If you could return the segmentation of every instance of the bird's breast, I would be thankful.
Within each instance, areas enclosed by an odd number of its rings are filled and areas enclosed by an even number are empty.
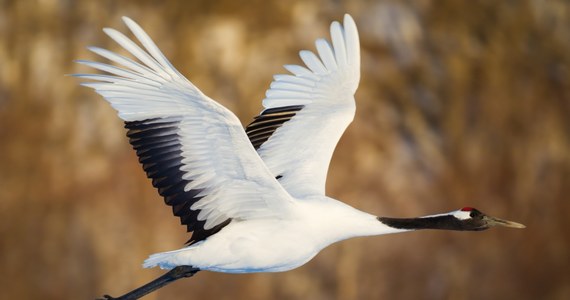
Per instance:
[[[188,248],[192,252],[188,257],[195,261],[191,264],[206,270],[233,273],[269,272],[277,272],[290,270],[305,264],[321,250],[317,242],[310,234],[305,233],[298,222],[274,220],[269,221],[261,220],[248,221],[232,223],[196,247]]]

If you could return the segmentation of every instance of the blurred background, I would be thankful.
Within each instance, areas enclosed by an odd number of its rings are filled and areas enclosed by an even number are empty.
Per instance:
[[[361,30],[362,74],[355,120],[342,138],[332,162],[327,187],[329,195],[376,215],[409,217],[449,211],[471,205],[488,214],[527,224],[526,230],[495,229],[476,233],[429,231],[350,240],[329,247],[304,267],[286,273],[235,275],[203,272],[191,279],[182,280],[152,294],[145,299],[570,299],[570,2],[562,0],[490,1],[417,0],[405,1],[180,1],[82,1],[52,0],[0,1],[0,299],[92,299],[106,293],[118,296],[164,273],[140,268],[148,254],[180,248],[189,236],[147,180],[126,138],[123,125],[111,107],[90,89],[78,87],[78,80],[64,75],[92,71],[72,62],[76,59],[97,59],[85,47],[92,44],[123,53],[101,30],[104,26],[126,31],[120,17],[127,14],[141,24],[178,69],[210,96],[235,112],[245,125],[261,110],[260,102],[275,73],[284,73],[283,64],[301,63],[296,53],[302,49],[314,50],[314,39],[328,36],[329,23],[350,12]]]

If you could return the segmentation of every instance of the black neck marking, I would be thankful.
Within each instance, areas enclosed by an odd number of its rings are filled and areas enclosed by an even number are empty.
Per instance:
[[[245,129],[249,139],[256,150],[271,137],[276,130],[296,115],[296,113],[302,109],[305,105],[297,105],[293,106],[287,106],[267,109],[253,119],[255,120],[249,124]]]
[[[399,229],[409,230],[432,229],[450,230],[467,231],[477,231],[487,229],[479,225],[476,220],[470,219],[462,220],[458,219],[451,215],[438,216],[417,218],[400,218],[378,217],[377,219],[381,222],[391,227]]]

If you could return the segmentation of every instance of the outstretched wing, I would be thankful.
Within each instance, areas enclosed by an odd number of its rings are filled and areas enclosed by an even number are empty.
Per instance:
[[[349,15],[344,16],[344,27],[337,22],[333,22],[330,29],[333,47],[324,39],[316,40],[317,55],[309,51],[301,51],[300,56],[307,67],[295,65],[284,66],[293,75],[276,75],[263,101],[264,109],[246,129],[248,137],[269,169],[289,193],[296,197],[300,197],[317,194],[324,195],[327,172],[334,149],[344,131],[354,118],[355,110],[354,94],[360,80],[360,57],[358,32],[355,23]]]
[[[118,112],[119,117],[125,121],[129,139],[147,175],[165,201],[193,234],[188,243],[197,242],[218,231],[232,220],[263,218],[279,218],[287,214],[292,198],[281,186],[267,168],[250,143],[240,122],[234,114],[205,95],[176,70],[168,61],[144,31],[131,19],[124,17],[124,21],[142,45],[144,49],[116,30],[106,28],[104,32],[138,59],[140,63],[128,58],[103,49],[92,47],[91,51],[120,65],[116,66],[90,61],[78,62],[110,74],[78,74],[74,76],[92,80],[81,84],[93,88],[107,100]]]

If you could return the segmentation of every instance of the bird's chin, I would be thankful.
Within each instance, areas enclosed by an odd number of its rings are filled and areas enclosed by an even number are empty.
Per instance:
[[[478,227],[473,228],[472,231],[482,231],[486,230],[490,228],[490,226],[486,224],[482,225]]]

